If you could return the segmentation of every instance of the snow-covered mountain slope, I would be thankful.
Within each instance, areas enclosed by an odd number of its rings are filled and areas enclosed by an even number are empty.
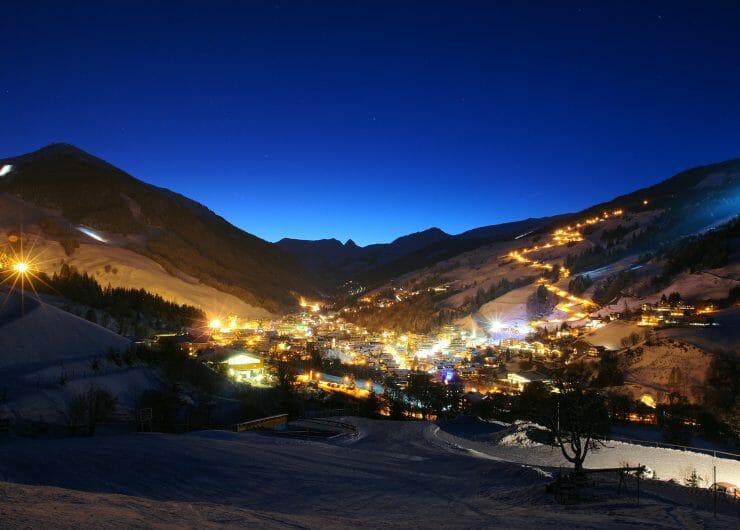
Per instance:
[[[45,219],[52,219],[62,224],[66,223],[57,210],[39,207],[6,194],[0,194],[0,242],[8,237],[2,231],[17,233],[14,229],[18,224],[18,219],[23,219],[23,253],[27,255],[36,270],[51,275],[59,271],[63,263],[76,268],[79,272],[89,274],[102,286],[144,289],[175,303],[191,305],[203,310],[208,315],[236,314],[246,317],[271,317],[271,312],[261,307],[250,304],[235,295],[221,291],[174,267],[167,269],[144,251],[145,244],[140,236],[125,236],[100,230],[88,231],[103,241],[75,229],[75,249],[70,255],[58,240],[44,231],[42,225]],[[20,246],[16,246],[20,254]]]
[[[669,274],[663,270],[670,253],[685,243],[690,235],[707,234],[716,227],[731,233],[732,220],[740,211],[740,160],[732,160],[682,172],[660,183],[587,209],[521,237],[493,243],[435,262],[430,260],[425,266],[399,276],[375,288],[370,295],[387,292],[400,286],[407,292],[434,285],[446,285],[446,292],[435,294],[436,310],[469,315],[466,320],[475,319],[479,311],[489,318],[494,313],[512,314],[515,319],[521,319],[525,296],[516,296],[522,306],[518,311],[499,295],[491,296],[492,288],[502,281],[513,283],[542,277],[562,292],[569,291],[569,282],[579,275],[587,276],[594,284],[582,295],[605,307],[602,314],[658,300],[661,295],[679,291],[688,301],[724,298],[740,281],[736,268],[740,260],[740,248],[734,243],[726,254],[721,241],[712,251],[711,265],[704,266],[700,261],[706,257],[703,251],[681,256]],[[569,314],[557,313],[542,316],[546,321],[572,322],[574,314],[592,313],[599,307],[591,307],[589,311],[578,309]],[[608,289],[611,281],[619,274],[630,276],[624,282],[625,288]],[[715,262],[724,262],[718,270]],[[519,295],[532,289],[520,289]]]
[[[118,402],[118,411],[123,414],[131,414],[139,392],[158,384],[156,371],[144,366],[130,366],[110,361],[109,356],[112,352],[121,356],[131,348],[131,341],[93,323],[28,296],[22,302],[17,292],[8,295],[7,291],[0,291],[0,418],[14,418],[19,421],[18,428],[25,422],[44,424],[63,425],[70,401],[93,386],[108,391]]]
[[[17,292],[10,294],[0,289],[0,361],[0,368],[22,365],[60,364],[82,358],[103,354],[112,348],[118,351],[127,350],[131,344],[129,340],[106,329],[28,296],[23,301]]]
[[[74,256],[81,243],[104,242],[108,246],[135,252],[155,262],[172,275],[191,278],[178,286],[178,290],[186,289],[193,279],[220,292],[231,294],[249,305],[275,311],[296,306],[299,295],[314,293],[310,276],[294,257],[277,246],[237,228],[202,205],[172,191],[147,184],[117,168],[71,145],[53,144],[32,153],[0,161],[6,167],[13,167],[0,181],[0,245],[5,245],[12,236],[21,237],[34,223],[49,241],[57,241],[67,255]]]

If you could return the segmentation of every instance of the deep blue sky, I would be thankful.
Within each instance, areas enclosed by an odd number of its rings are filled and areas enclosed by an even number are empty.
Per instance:
[[[244,230],[273,241],[282,237],[354,239],[359,244],[385,241],[435,225],[454,234],[477,226],[576,210],[660,180],[689,167],[740,156],[740,10],[738,2],[521,1],[451,2],[219,2],[44,2],[4,0],[0,28],[0,156],[16,155],[58,140],[76,144],[148,182],[173,189],[203,203]]]

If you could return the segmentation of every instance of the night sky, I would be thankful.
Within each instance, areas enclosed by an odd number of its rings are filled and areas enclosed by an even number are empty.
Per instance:
[[[740,156],[740,2],[512,2],[258,2],[78,2],[4,1],[0,13],[0,156],[17,155],[57,141],[70,142],[153,184],[164,186],[198,200],[243,229],[273,242],[281,237],[354,239],[358,244],[389,241],[401,235],[435,226],[454,234],[477,226],[577,210],[653,183],[689,167]]]

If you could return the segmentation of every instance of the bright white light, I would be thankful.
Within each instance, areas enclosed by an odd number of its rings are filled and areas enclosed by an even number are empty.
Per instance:
[[[236,365],[243,365],[258,364],[261,362],[259,358],[244,354],[238,354],[228,359],[227,363],[231,366]]]
[[[4,177],[5,176],[13,170],[13,166],[9,164],[4,164],[0,170],[0,177]]]
[[[29,267],[27,263],[23,262],[19,262],[14,265],[13,268],[16,272],[22,273],[26,273],[28,271]]]
[[[108,241],[90,229],[82,226],[78,226],[77,230],[86,235],[98,241],[103,243],[107,243]]]
[[[496,320],[491,323],[491,324],[490,328],[491,332],[496,333],[500,332],[503,329],[504,325],[500,321]]]

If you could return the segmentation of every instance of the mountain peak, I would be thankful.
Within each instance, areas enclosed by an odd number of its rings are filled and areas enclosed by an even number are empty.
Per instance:
[[[36,150],[22,155],[16,156],[10,159],[13,163],[19,166],[36,163],[54,163],[58,160],[67,161],[81,162],[87,165],[99,168],[112,168],[119,172],[124,173],[102,159],[97,157],[78,147],[68,143],[61,142],[57,143],[51,143]]]
[[[439,228],[435,227],[432,227],[425,230],[402,236],[394,240],[390,243],[391,245],[406,244],[413,241],[414,242],[423,244],[437,241],[449,237],[449,235]]]
[[[6,162],[18,168],[7,178],[0,179],[0,193],[16,196],[36,206],[53,209],[66,225],[81,225],[126,238],[135,234],[138,241],[130,245],[132,250],[152,259],[168,271],[179,270],[218,290],[232,294],[248,304],[274,311],[295,304],[294,292],[309,293],[305,286],[305,271],[292,256],[274,245],[235,227],[203,206],[174,192],[145,183],[99,158],[67,143],[54,143],[33,152],[9,159]],[[211,256],[229,256],[245,268],[226,268]]]
[[[350,248],[357,248],[358,246],[351,238],[349,239],[348,239],[344,245],[345,247]]]
[[[57,143],[53,143],[46,145],[35,151],[34,151],[22,156],[32,156],[36,157],[51,156],[71,156],[89,158],[97,158],[80,148],[70,143],[59,142]]]

